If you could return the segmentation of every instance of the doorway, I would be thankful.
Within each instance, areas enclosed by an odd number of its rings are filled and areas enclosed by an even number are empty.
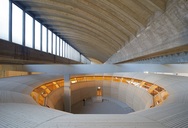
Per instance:
[[[97,87],[97,96],[102,96],[102,91],[101,87]]]

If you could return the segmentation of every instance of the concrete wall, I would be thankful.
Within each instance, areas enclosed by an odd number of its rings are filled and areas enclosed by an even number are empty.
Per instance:
[[[107,96],[116,99],[125,103],[130,107],[136,111],[138,111],[144,109],[150,108],[151,105],[152,107],[153,101],[153,97],[145,90],[132,85],[119,82],[114,82],[104,81],[103,84],[103,96]]]
[[[149,108],[153,105],[153,98],[146,90],[136,87],[135,86],[119,82],[107,81],[92,81],[88,82],[84,82],[76,83],[71,85],[72,111],[74,111],[74,109],[77,109],[83,103],[79,103],[84,99],[86,99],[96,96],[97,87],[101,87],[103,94],[103,96],[108,97],[121,101],[125,103],[129,106],[136,111]]]
[[[132,40],[123,47],[119,52],[114,54],[111,58],[108,59],[107,63],[116,63],[130,60],[136,58],[159,52],[186,45],[188,45],[188,41],[187,43],[188,37],[188,4],[187,0],[169,0],[169,2],[165,12],[161,14],[156,13],[153,18],[151,18],[150,22],[146,28],[146,29],[140,32],[139,35]]]
[[[71,98],[72,112],[76,111],[74,110],[77,109],[79,107],[81,107],[83,99],[88,99],[94,96],[96,96],[97,85],[99,85],[99,82],[92,81],[90,82],[84,82],[76,83],[71,85]]]
[[[44,52],[34,49],[17,44],[7,41],[0,39],[0,58],[0,63],[9,64],[42,64],[51,63],[68,64],[79,64],[81,63],[70,59],[58,56],[48,53]]]
[[[46,99],[46,106],[50,106],[48,107],[52,108],[59,110],[62,110],[63,112],[64,108],[64,87],[61,87],[51,92]]]

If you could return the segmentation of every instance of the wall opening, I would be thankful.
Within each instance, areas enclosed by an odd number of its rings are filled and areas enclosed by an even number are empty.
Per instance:
[[[97,87],[97,96],[102,96],[102,91],[101,87]]]

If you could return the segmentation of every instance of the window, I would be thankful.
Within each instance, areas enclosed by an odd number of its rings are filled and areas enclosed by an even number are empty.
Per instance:
[[[70,46],[71,45],[67,44],[67,58],[70,58]]]
[[[45,26],[42,26],[42,51],[47,52],[47,30]]]
[[[60,55],[62,58],[63,54],[63,42],[61,38],[60,40]]]
[[[62,48],[63,52],[62,50],[63,54],[63,57],[65,57],[65,42],[63,40],[63,50]]]
[[[32,48],[33,46],[33,18],[27,14],[26,13],[25,22],[25,46],[30,47]]]
[[[8,35],[9,37],[9,0],[2,0],[0,6],[0,19],[4,19],[2,20],[0,20],[0,30],[1,28],[0,33],[0,38],[3,39],[8,40],[9,39]]]
[[[67,44],[68,43],[64,42],[64,57],[67,58]]]
[[[40,50],[41,48],[41,24],[37,21],[35,19],[35,49],[36,49]]]
[[[69,49],[68,48],[69,46],[66,42],[66,50],[65,54],[68,59],[69,56]]]
[[[69,58],[72,59],[71,52],[71,48],[72,48],[69,44]]]
[[[85,56],[81,55],[81,62],[86,64],[90,64],[91,63],[90,60],[88,60]]]
[[[56,36],[53,32],[53,53],[55,56],[56,52]]]
[[[73,48],[72,51],[72,59],[78,61],[80,61],[80,53],[76,50]]]
[[[13,3],[12,10],[12,42],[14,42],[18,44],[22,44],[23,28],[23,11],[18,7],[14,4]]]
[[[59,37],[57,37],[57,55],[60,56],[59,51],[60,53],[60,46],[59,41]]]
[[[52,33],[49,29],[48,32],[48,53],[52,53]]]

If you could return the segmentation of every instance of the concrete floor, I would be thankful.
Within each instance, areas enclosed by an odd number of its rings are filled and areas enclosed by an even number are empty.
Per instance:
[[[128,105],[124,103],[108,97],[94,97],[90,99],[86,99],[85,106],[83,102],[78,103],[76,108],[74,108],[73,113],[76,114],[126,114],[132,112],[134,112],[134,110],[128,106]]]

